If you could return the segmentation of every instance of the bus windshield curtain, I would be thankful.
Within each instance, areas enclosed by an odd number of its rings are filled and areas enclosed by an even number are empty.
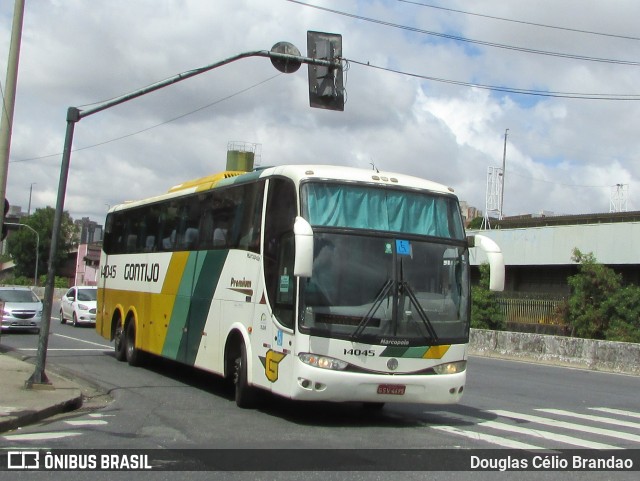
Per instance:
[[[449,219],[454,218],[448,210],[455,204],[445,197],[421,193],[387,189],[378,189],[349,185],[310,183],[305,186],[309,219],[311,225],[334,227],[343,227],[375,230],[450,238],[457,238],[462,235],[455,226],[450,226]]]

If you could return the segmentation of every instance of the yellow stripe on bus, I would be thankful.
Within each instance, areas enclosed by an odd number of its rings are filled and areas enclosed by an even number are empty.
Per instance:
[[[451,346],[449,345],[440,345],[438,346],[431,346],[425,353],[423,357],[425,359],[440,359],[444,356]]]

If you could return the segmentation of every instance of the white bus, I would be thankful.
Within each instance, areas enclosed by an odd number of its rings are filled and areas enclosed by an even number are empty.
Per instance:
[[[291,399],[314,401],[355,401],[380,408],[385,402],[454,403],[460,400],[465,385],[470,316],[469,248],[457,199],[452,190],[432,182],[405,175],[323,165],[289,165],[243,172],[231,171],[178,185],[166,194],[113,207],[107,215],[101,263],[96,329],[103,337],[115,341],[115,358],[136,365],[147,352],[224,376],[234,382],[236,403],[241,407],[252,407],[264,390]],[[493,288],[499,290],[504,281],[504,266],[499,248],[486,237],[476,236],[476,244],[489,251]]]

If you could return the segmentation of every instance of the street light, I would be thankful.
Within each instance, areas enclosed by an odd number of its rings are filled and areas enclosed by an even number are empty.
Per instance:
[[[34,281],[34,286],[37,286],[38,278],[38,274],[39,252],[39,235],[37,231],[30,226],[25,224],[15,223],[5,223],[5,225],[15,227],[25,227],[33,232],[36,236],[36,255]]]

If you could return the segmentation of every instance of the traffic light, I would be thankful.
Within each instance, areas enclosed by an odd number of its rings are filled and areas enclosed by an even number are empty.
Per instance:
[[[343,69],[339,64],[333,68],[309,64],[308,69],[310,107],[341,111],[344,111],[344,90]],[[337,34],[307,31],[307,44],[308,58],[336,61],[342,57],[342,36]]]
[[[3,221],[1,237],[0,241],[5,241],[3,240],[7,237],[8,231],[7,220],[7,216],[9,212],[10,205],[7,199],[5,198],[4,204]]]

